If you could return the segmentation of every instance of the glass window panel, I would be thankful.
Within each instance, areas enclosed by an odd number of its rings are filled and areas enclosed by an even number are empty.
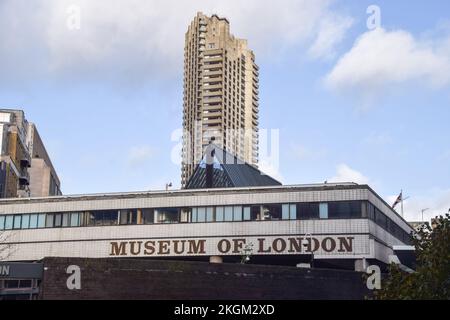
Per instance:
[[[34,214],[30,215],[29,227],[30,229],[34,229],[38,227],[38,216],[37,214]]]
[[[319,208],[319,213],[320,219],[328,219],[328,203],[320,203]]]
[[[21,229],[21,227],[22,215],[15,215],[14,218],[14,222],[13,229]]]
[[[29,229],[30,227],[29,222],[30,224],[30,215],[28,214],[24,214],[22,217],[22,229]]]
[[[183,223],[191,222],[191,208],[182,208],[180,211],[180,222]]]
[[[233,220],[236,221],[242,221],[243,217],[242,216],[242,207],[240,206],[235,206],[233,212],[234,210],[233,215]]]
[[[220,222],[224,221],[224,207],[216,207],[216,221]]]
[[[144,209],[142,210],[143,214],[144,224],[153,224],[154,222],[154,210],[152,209]]]
[[[290,207],[289,213],[290,211],[290,219],[292,220],[296,220],[297,218],[297,206],[294,204],[290,204],[289,209]]]
[[[215,208],[211,207],[207,207],[206,212],[206,221],[209,222],[213,222],[214,220],[213,209]]]
[[[120,210],[120,224],[122,225],[124,225],[128,224],[128,215],[127,210]]]
[[[55,214],[54,225],[54,227],[61,227],[62,223],[62,214]]]
[[[251,209],[251,220],[255,221],[257,220],[261,220],[260,211],[261,211],[261,207],[259,206],[252,206]]]
[[[179,220],[179,210],[176,208],[164,208],[162,209],[155,210],[155,211],[157,215],[158,223],[177,223]]]
[[[78,213],[73,213],[71,214],[71,218],[70,225],[73,227],[78,227],[80,224],[80,214]]]
[[[95,224],[95,214],[92,212],[85,212],[86,226],[94,226]]]
[[[244,215],[243,219],[246,221],[252,220],[251,219],[251,208],[249,207],[244,207]]]
[[[62,226],[64,227],[68,227],[69,225],[70,220],[69,222],[70,214],[68,213],[64,213],[62,217]]]
[[[48,228],[52,228],[54,225],[54,215],[52,214],[46,214],[45,223],[45,227]]]
[[[103,211],[102,221],[102,225],[109,225],[107,226],[113,225],[117,225],[118,215],[118,211],[114,210],[106,210],[108,211]]]
[[[7,217],[6,215],[5,222],[5,230],[9,230],[13,229],[14,216],[12,215],[8,215]]]
[[[130,224],[135,225],[137,224],[137,210],[128,210],[128,216],[129,220],[128,220]]]
[[[4,230],[5,226],[5,217],[4,215],[0,215],[0,230]]]
[[[298,218],[302,220],[314,219],[318,219],[319,217],[319,204],[317,203],[299,203],[297,206]]]
[[[364,218],[368,218],[367,206],[367,202],[365,201],[361,201],[361,217]]]
[[[283,204],[282,207],[282,218],[283,220],[287,220],[290,219],[289,210],[289,205],[287,204]]]
[[[362,201],[352,201],[350,204],[350,217],[353,219],[362,218],[363,215],[362,210],[362,204],[361,206]]]
[[[227,221],[233,221],[233,207],[225,207],[224,212],[224,220]]]
[[[194,222],[194,223],[198,222],[198,216],[197,211],[198,213],[198,208],[193,208],[192,211],[192,222]]]
[[[202,207],[203,208],[198,208],[198,222],[205,222],[206,220],[206,208]]]
[[[38,217],[38,228],[45,228],[46,224],[46,214],[39,214]]]
[[[282,206],[280,205],[264,205],[263,207],[262,216],[263,220],[280,220],[282,217]]]
[[[104,225],[103,224],[103,211],[96,211],[91,214],[91,216],[93,220],[93,225],[98,226]]]

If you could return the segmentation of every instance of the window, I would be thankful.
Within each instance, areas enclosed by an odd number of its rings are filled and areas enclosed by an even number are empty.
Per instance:
[[[329,203],[329,219],[344,219],[357,218],[361,218],[362,214],[361,213],[361,201],[345,201],[341,202],[333,202]]]
[[[214,209],[213,207],[209,207],[207,208],[206,209],[206,220],[207,222],[211,222],[214,221],[213,209]]]
[[[113,225],[117,225],[118,221],[118,211],[114,210],[106,210],[108,211],[103,211],[102,221],[102,225],[110,226]]]
[[[70,222],[70,226],[75,227],[81,226],[80,225],[80,214],[78,213],[71,213]]]
[[[95,215],[91,212],[84,212],[84,222],[85,226],[94,226],[95,224]]]
[[[205,222],[206,220],[206,208],[202,207],[203,208],[198,208],[197,215],[198,222]]]
[[[102,211],[98,211],[96,212],[92,212],[91,215],[91,225],[99,226],[103,225],[103,213]]]
[[[297,209],[295,204],[283,204],[282,207],[282,219],[285,220],[295,220],[297,217]]]
[[[30,227],[30,215],[28,214],[26,214],[22,216],[22,229],[29,229]]]
[[[128,214],[127,210],[119,210],[120,218],[120,223],[121,225],[125,225],[128,224]]]
[[[6,215],[5,222],[5,230],[9,230],[13,229],[14,216],[10,215],[8,215],[7,217]]]
[[[154,210],[152,209],[143,209],[142,211],[143,219],[143,223],[146,224],[153,224],[154,222]]]
[[[46,214],[39,214],[38,217],[38,228],[45,228],[46,224]]]
[[[380,226],[385,229],[387,228],[387,218],[382,212],[375,208],[375,222]]]
[[[4,230],[5,226],[5,217],[4,215],[0,215],[0,230]]]
[[[368,218],[373,221],[375,221],[375,208],[369,201],[367,209]]]
[[[282,207],[282,219],[285,220],[289,220],[290,217],[289,212],[289,204],[283,204]]]
[[[198,222],[198,210],[197,208],[193,208],[192,211],[192,222]]]
[[[31,216],[30,214],[29,228],[32,229],[38,228],[38,215],[36,214],[32,214]]]
[[[174,208],[165,208],[163,209],[159,209],[155,210],[156,217],[156,221],[159,223],[176,223],[179,221],[178,214],[178,209]]]
[[[14,219],[13,229],[21,229],[21,227],[22,215],[16,215],[15,214]]]
[[[222,207],[216,207],[216,220],[217,222],[221,222],[224,221],[224,208]]]
[[[256,221],[256,220],[260,220],[261,219],[260,210],[261,212],[261,207],[259,206],[251,206],[251,220]]]
[[[233,207],[225,207],[225,219],[223,220],[228,221],[233,221]]]
[[[280,205],[264,205],[262,208],[262,220],[280,220],[282,217],[282,206]]]
[[[298,218],[303,220],[314,219],[319,219],[319,204],[317,203],[298,203],[297,206]]]
[[[244,207],[243,215],[243,219],[244,221],[248,221],[251,220],[251,207]]]
[[[63,227],[67,227],[70,226],[70,214],[68,213],[64,213],[62,217],[62,225]]]
[[[48,228],[52,228],[54,225],[54,215],[52,214],[47,214],[46,217],[45,227]]]
[[[137,224],[137,210],[119,210],[120,214],[120,224],[123,225],[133,225]]]
[[[328,219],[328,203],[320,203],[319,206],[319,213],[320,219]]]
[[[235,206],[233,212],[234,210],[233,215],[233,220],[236,221],[241,221],[243,220],[242,213],[242,207],[240,206]]]
[[[54,227],[61,227],[62,225],[62,214],[55,214],[54,225]]]

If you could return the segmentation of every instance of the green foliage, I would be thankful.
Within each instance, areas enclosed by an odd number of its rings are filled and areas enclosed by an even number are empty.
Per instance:
[[[436,225],[433,230],[428,223],[422,226],[413,236],[413,242],[416,249],[417,263],[416,273],[407,273],[401,270],[395,265],[391,265],[389,269],[389,274],[382,284],[382,289],[375,292],[375,298],[383,300],[403,299],[414,300],[450,300],[450,215],[446,213],[445,217],[441,216],[436,219]]]

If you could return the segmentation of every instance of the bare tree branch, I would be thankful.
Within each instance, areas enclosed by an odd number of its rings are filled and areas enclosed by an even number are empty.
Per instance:
[[[13,246],[8,242],[10,241],[13,234],[10,232],[0,231],[0,261],[7,260],[13,253]]]

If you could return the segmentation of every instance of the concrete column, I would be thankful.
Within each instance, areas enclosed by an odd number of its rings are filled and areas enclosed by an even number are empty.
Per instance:
[[[358,272],[366,272],[367,266],[368,268],[368,263],[366,259],[364,258],[362,259],[355,260],[355,271]]]
[[[211,255],[210,260],[209,262],[213,264],[219,264],[223,263],[223,258],[219,256],[212,256]]]

